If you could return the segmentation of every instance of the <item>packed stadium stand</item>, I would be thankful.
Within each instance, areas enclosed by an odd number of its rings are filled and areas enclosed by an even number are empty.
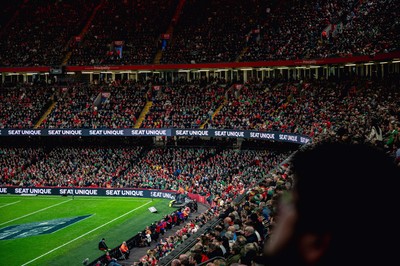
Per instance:
[[[127,236],[127,242],[133,253],[128,260],[118,260],[119,265],[172,265],[173,261],[188,265],[230,265],[237,263],[252,265],[254,258],[262,253],[262,246],[275,222],[276,205],[282,193],[291,186],[286,161],[300,147],[328,139],[372,144],[382,149],[400,166],[400,19],[398,2],[394,0],[347,1],[337,0],[312,1],[294,0],[279,1],[243,0],[164,0],[160,1],[122,0],[66,1],[24,0],[6,1],[0,14],[0,187],[70,187],[158,189],[190,194],[202,199],[198,208],[182,208],[172,215],[143,229],[143,240],[147,230],[153,240],[143,249],[142,234]],[[86,265],[113,265],[105,255],[86,261]],[[110,257],[118,257],[116,246],[112,248]],[[257,237],[252,241],[246,241],[253,233]]]

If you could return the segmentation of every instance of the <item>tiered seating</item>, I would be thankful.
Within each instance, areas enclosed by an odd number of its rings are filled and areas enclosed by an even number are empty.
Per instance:
[[[400,84],[398,78],[388,76],[385,81],[355,80],[332,81],[328,80],[296,82],[283,82],[277,85],[268,85],[276,82],[248,83],[240,89],[233,88],[229,90],[228,86],[214,84],[202,85],[187,83],[163,86],[153,97],[153,105],[141,126],[143,128],[198,128],[207,121],[206,128],[240,129],[274,131],[304,134],[316,139],[332,136],[340,129],[345,129],[361,140],[368,136],[373,122],[378,119],[384,135],[388,135],[392,129],[388,126],[399,117],[395,116],[398,93],[394,88]],[[0,96],[0,103],[2,108],[0,128],[32,128],[47,108],[53,99],[57,99],[55,108],[43,121],[39,128],[132,128],[146,103],[148,85],[129,81],[111,83],[107,85],[77,85],[59,88],[55,87],[50,89],[45,86],[36,85],[32,87],[27,85],[10,88],[3,87]],[[212,118],[213,114],[226,98],[226,102],[219,112]],[[349,110],[354,112],[355,116],[349,115]]]
[[[291,0],[273,4],[263,1],[241,1],[234,4],[227,0],[216,1],[186,1],[170,40],[167,40],[160,63],[194,63],[281,60],[307,58],[307,59],[356,55],[371,55],[398,50],[399,20],[396,14],[396,1],[349,1],[339,0],[309,1]],[[100,1],[56,2],[48,1],[29,1],[22,4],[16,19],[11,20],[10,14],[4,16],[2,24],[10,23],[3,33],[1,43],[2,47],[8,47],[0,54],[0,66],[28,66],[61,64],[62,60],[68,52],[72,54],[68,61],[68,65],[120,65],[153,64],[157,52],[162,46],[161,35],[167,31],[178,5],[179,0],[148,1],[130,2],[104,1],[91,24],[82,41],[70,42],[80,33],[91,14]],[[14,5],[10,4],[5,10],[12,12],[20,2],[16,1]],[[329,25],[333,28],[324,35],[324,31]],[[122,51],[116,48],[121,45]]]
[[[59,92],[59,98],[54,109],[39,127],[44,128],[128,128],[133,127],[143,108],[146,102],[145,96],[147,89],[144,85],[128,82],[124,83],[116,82],[109,86],[101,85],[79,85],[68,88]],[[95,99],[99,99],[98,104]]]
[[[250,39],[249,48],[240,60],[245,61],[291,60],[305,58],[319,58],[361,55],[373,55],[398,50],[399,45],[396,37],[399,32],[399,23],[398,16],[394,16],[396,1],[359,1],[332,1],[325,1],[287,1],[276,9],[271,9],[261,29],[259,34],[254,34],[254,38]],[[324,37],[323,32],[328,25],[332,25],[332,30]],[[290,15],[296,12],[296,16]]]
[[[163,86],[161,91],[158,92],[154,99],[153,104],[142,125],[143,128],[166,128],[170,127],[177,128],[199,128],[211,115],[222,102],[226,88],[219,85],[209,85],[202,87],[197,84],[187,84],[181,85],[171,85]]]
[[[210,202],[216,197],[228,197],[236,194],[246,187],[254,183],[270,170],[272,166],[282,160],[285,155],[265,150],[244,150],[239,152],[231,149],[223,150],[217,150],[213,148],[152,148],[141,158],[142,146],[134,146],[127,148],[115,146],[102,146],[90,147],[74,145],[66,140],[61,147],[47,147],[45,152],[43,148],[32,148],[25,150],[17,148],[2,148],[0,152],[0,159],[3,176],[1,180],[1,185],[44,186],[108,187],[117,188],[121,187],[152,188],[177,190],[181,187],[187,191],[207,196]]]
[[[10,21],[18,10],[20,6],[23,2],[23,0],[17,0],[15,1],[8,1],[4,3],[3,2],[2,9],[0,12],[0,33],[2,33],[7,25],[13,21]]]
[[[91,187],[119,187],[120,185],[114,181],[122,174],[137,157],[142,148],[139,146],[128,148],[111,148],[107,147],[101,148],[93,148],[83,147],[79,148],[57,147],[50,151],[47,155],[36,162],[28,166],[24,172],[19,175],[20,177],[25,176],[30,177],[24,180],[24,185],[29,186],[33,185],[38,186],[68,186]]]
[[[2,86],[0,89],[0,128],[33,128],[45,110],[46,106],[52,101],[53,91],[51,87],[36,85],[33,86],[25,84],[11,87],[6,87]]]
[[[2,48],[0,55],[0,65],[5,66],[39,66],[60,65],[65,52],[64,47],[66,47],[69,41],[73,36],[78,35],[85,21],[88,17],[93,7],[98,1],[53,1],[48,0],[44,1],[27,1],[23,4],[15,21],[7,28],[0,41],[0,45]]]
[[[106,1],[98,12],[82,42],[77,42],[72,49],[72,55],[69,60],[68,65],[107,65],[148,64],[152,63],[158,48],[160,34],[164,33],[171,19],[177,3],[177,0],[164,0],[162,1],[137,1],[133,2],[125,1],[121,2],[115,1]],[[122,45],[122,54],[115,47]]]
[[[142,146],[132,144],[130,148],[110,145],[84,145],[80,147],[63,140],[63,145],[51,145],[47,147],[22,149],[4,146],[0,150],[1,185],[38,186],[134,187],[179,190],[195,193],[205,196],[216,218],[225,211],[231,199],[250,188],[250,192],[246,194],[247,204],[242,206],[247,211],[246,215],[240,213],[228,215],[235,230],[225,228],[225,233],[247,231],[251,233],[256,229],[262,238],[258,245],[268,236],[268,230],[274,223],[274,204],[281,194],[291,183],[286,183],[289,174],[282,163],[294,150],[290,149],[270,150],[263,149],[261,143],[255,146],[252,140],[239,150],[224,147],[224,141],[211,148],[201,147],[155,147],[150,145],[145,153]],[[229,107],[220,111],[222,116],[217,116],[217,121],[228,120],[241,122],[221,124],[221,128],[236,128],[275,130],[306,134],[313,136],[313,141],[317,142],[325,138],[349,139],[358,142],[368,142],[373,141],[369,138],[372,125],[378,125],[383,131],[383,140],[374,142],[382,146],[389,154],[394,154],[399,146],[398,137],[399,123],[398,89],[400,80],[396,77],[389,76],[383,81],[376,81],[357,79],[338,81],[327,81],[283,82],[270,88],[261,83],[250,83],[237,91],[229,91],[227,96]],[[101,86],[90,88],[86,91],[78,86],[71,90],[70,101],[71,110],[77,109],[100,92]],[[176,85],[176,99],[185,91],[195,88],[193,84]],[[246,246],[238,237],[235,242],[239,247],[230,246],[235,252]],[[263,111],[273,109],[273,112],[262,112],[258,115],[249,115],[254,108]],[[125,95],[123,85],[117,85],[111,89],[122,89],[121,100]],[[258,219],[264,222],[263,229],[255,223]],[[213,231],[223,231],[225,227],[216,226]],[[240,260],[252,259],[243,253]],[[199,242],[203,247],[207,243],[205,238]],[[179,242],[184,239],[178,237],[170,240]],[[252,144],[259,149],[245,149]],[[206,96],[208,88],[201,92]],[[217,95],[226,95],[223,90]],[[193,221],[202,224],[204,220]],[[185,102],[188,97],[180,99]]]
[[[244,47],[246,40],[246,34],[258,26],[265,10],[265,1],[239,1],[234,2],[226,0],[220,0],[218,1],[187,1],[184,7],[178,23],[174,29],[173,38],[168,45],[161,59],[161,63],[183,63],[224,62],[234,62]]]
[[[239,91],[231,91],[228,98],[228,102],[209,124],[211,128],[249,129],[256,128],[263,130],[287,132],[303,134],[316,138],[332,137],[338,130],[343,128],[361,141],[368,135],[371,129],[373,119],[377,118],[382,121],[380,125],[384,135],[389,133],[390,120],[393,120],[393,108],[397,110],[392,99],[399,97],[398,93],[394,89],[399,83],[398,78],[389,78],[384,82],[375,82],[368,80],[351,80],[339,82],[323,81],[283,83],[271,89],[261,84],[250,84]]]
[[[320,46],[318,52],[323,54],[325,49],[331,52],[326,56],[365,55],[373,55],[381,53],[385,53],[399,50],[400,20],[396,14],[396,10],[398,5],[396,1],[363,1],[359,8],[349,17],[347,22],[344,26],[343,32]],[[310,55],[313,57],[319,55],[314,53]]]
[[[14,147],[0,147],[0,185],[7,185],[22,186],[26,183],[23,182],[32,182],[28,180],[33,177],[26,174],[26,168],[30,165],[35,163],[44,156],[44,152],[43,148]]]

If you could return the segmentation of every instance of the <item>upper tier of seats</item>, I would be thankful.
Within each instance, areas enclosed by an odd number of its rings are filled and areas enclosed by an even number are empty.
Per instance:
[[[115,1],[32,1],[16,1],[5,6],[10,13],[2,17],[0,28],[1,40],[0,66],[18,66],[59,65],[64,63],[68,65],[135,65],[159,63],[210,63],[214,62],[255,61],[322,58],[355,55],[371,55],[399,50],[400,20],[397,11],[397,1],[392,0],[354,1],[335,0],[313,1],[290,0],[269,2],[258,0],[251,1],[205,0],[180,1],[176,0],[123,2]]]

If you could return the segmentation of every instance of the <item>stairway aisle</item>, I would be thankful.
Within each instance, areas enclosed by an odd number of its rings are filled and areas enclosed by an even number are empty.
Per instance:
[[[173,34],[174,28],[178,21],[183,8],[185,4],[186,0],[180,0],[178,4],[173,17],[168,27],[166,34],[168,34],[170,37],[170,41],[171,39]],[[160,48],[157,52],[153,61],[155,65],[156,64],[160,64],[160,62],[163,52],[164,51]]]
[[[93,20],[97,13],[97,12],[102,6],[105,2],[105,0],[102,0],[94,9],[91,15],[87,21],[85,25],[82,29],[79,35],[78,35],[82,41],[89,28],[92,23]],[[72,54],[72,53],[70,50],[63,59],[62,61],[62,65],[67,65],[68,62]],[[72,41],[70,40],[71,41],[67,43],[65,48],[68,48],[68,44]],[[75,38],[75,36],[70,37],[73,38]]]
[[[139,262],[142,257],[146,255],[148,250],[150,249],[154,249],[157,245],[158,243],[153,241],[150,246],[151,247],[138,247],[131,249],[129,259],[127,260],[122,260],[118,261],[121,265],[126,266],[130,266],[134,264],[134,262]],[[190,220],[194,218],[200,214],[203,213],[209,209],[208,205],[200,203],[198,203],[198,211],[194,213],[190,213],[188,220]],[[165,233],[164,237],[168,237],[173,235],[179,230],[183,228],[186,224],[185,222],[179,225],[174,227],[170,230],[169,230]]]
[[[47,117],[51,112],[54,108],[57,102],[53,102],[51,105],[42,116],[35,125],[34,128],[36,129],[40,126],[44,119],[48,118]]]
[[[151,107],[153,102],[151,101],[147,101],[147,102],[141,113],[134,126],[134,128],[140,128],[140,127]]]

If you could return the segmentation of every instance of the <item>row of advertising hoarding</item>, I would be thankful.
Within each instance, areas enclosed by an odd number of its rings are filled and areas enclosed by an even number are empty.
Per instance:
[[[120,188],[117,189],[113,188],[73,187],[30,187],[8,186],[0,186],[0,195],[4,195],[9,194],[13,195],[34,196],[40,196],[38,195],[47,196],[94,196],[117,197],[124,197],[147,198],[159,198],[171,200],[174,200],[178,192],[169,190],[146,189]],[[188,198],[195,200],[200,203],[206,203],[206,198],[203,196],[198,194],[188,193]]]
[[[258,139],[276,141],[290,142],[300,144],[306,144],[311,142],[311,137],[304,135],[280,132],[255,131],[249,130],[232,130],[228,129],[224,130],[216,129],[187,129],[165,128],[161,128],[159,129],[0,129],[0,136],[27,136],[31,137],[36,136],[42,136],[46,137],[53,136],[77,136],[81,137],[93,136],[126,137],[141,137],[145,136],[152,137],[174,137],[172,136],[181,137],[230,138]]]

